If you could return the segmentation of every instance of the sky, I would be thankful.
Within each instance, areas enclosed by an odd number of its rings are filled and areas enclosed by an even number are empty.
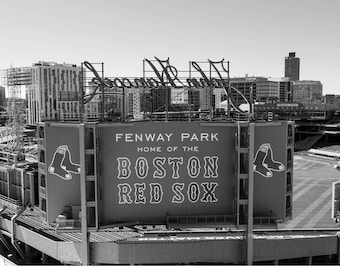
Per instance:
[[[143,76],[143,59],[153,59],[155,56],[162,59],[170,58],[170,63],[179,70],[189,70],[189,61],[225,60],[230,62],[230,77],[253,76],[284,77],[284,58],[291,52],[296,52],[296,56],[300,58],[300,80],[313,80],[322,81],[324,94],[340,94],[340,37],[339,33],[340,19],[340,0],[175,0],[49,0],[12,0],[0,2],[0,70],[15,67],[29,66],[41,60],[80,65],[84,61],[104,63],[105,77],[126,77]]]

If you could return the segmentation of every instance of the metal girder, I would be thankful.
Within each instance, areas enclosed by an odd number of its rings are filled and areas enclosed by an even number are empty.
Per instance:
[[[0,229],[0,240],[6,248],[8,250],[10,250],[10,247],[3,235],[3,233]],[[2,206],[0,210],[0,215],[5,211],[7,207],[6,206]]]
[[[17,244],[17,240],[15,238],[15,222],[18,217],[25,211],[25,207],[23,207],[18,210],[18,211],[11,219],[11,227],[12,231],[11,236],[11,242],[14,247],[21,257],[23,259],[25,258],[25,254],[24,253],[21,249],[19,245]]]

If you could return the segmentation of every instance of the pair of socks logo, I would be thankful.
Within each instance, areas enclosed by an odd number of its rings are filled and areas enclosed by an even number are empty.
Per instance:
[[[273,157],[273,152],[270,143],[266,143],[261,145],[256,153],[253,165],[254,171],[267,178],[269,178],[273,176],[273,171],[284,171],[285,167],[282,163],[274,160]]]
[[[48,169],[48,171],[52,174],[56,175],[65,180],[70,180],[72,179],[72,175],[71,173],[79,174],[80,172],[80,165],[76,164],[71,161],[71,155],[67,145],[60,145],[56,150],[53,157],[52,161]]]

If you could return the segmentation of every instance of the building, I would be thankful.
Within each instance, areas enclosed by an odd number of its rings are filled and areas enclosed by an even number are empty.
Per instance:
[[[336,104],[336,95],[332,94],[327,94],[323,97],[324,99],[324,103],[329,104]]]
[[[6,98],[5,91],[5,87],[1,86],[0,87],[0,106],[2,106],[6,105]]]
[[[5,88],[1,86],[0,87],[0,125],[4,125],[8,119],[8,115],[6,109],[6,105]]]
[[[19,208],[28,204],[33,205],[31,206],[39,204],[38,197],[38,170],[36,162],[29,162],[25,160],[25,156],[21,153],[13,153],[5,151],[0,151],[0,198],[7,198],[1,201],[1,205],[5,205],[9,202],[14,204],[18,208]]]
[[[322,101],[322,96],[323,86],[321,82],[319,81],[303,80],[305,81],[293,81],[293,100],[294,102],[307,103],[321,103]]]
[[[280,92],[279,83],[277,82],[266,80],[268,81],[260,81],[256,83],[256,101],[261,102],[261,101],[264,102],[268,100],[279,100],[280,96]]]
[[[267,103],[261,103],[255,105],[255,119],[260,120],[266,120],[270,121],[277,120],[306,121],[326,121],[330,120],[334,116],[335,106],[330,104],[312,103],[285,102],[284,102],[271,102]]]
[[[79,120],[79,95],[81,87],[80,74],[81,76],[81,68],[75,65],[65,64],[59,64],[52,62],[45,62],[41,61],[32,65],[32,83],[29,89],[28,98],[28,109],[27,124],[34,124],[41,121],[62,120]]]
[[[329,104],[331,104],[335,106],[335,110],[338,112],[340,112],[340,96],[338,95],[330,95],[328,94],[324,96],[324,103]]]
[[[279,97],[278,101],[281,102],[292,102],[293,100],[293,82],[288,79],[290,78],[283,77],[275,78],[271,77],[267,79],[270,81],[277,82],[278,82],[279,86]]]
[[[235,88],[241,92],[248,100],[251,100],[251,95],[255,102],[271,102],[275,101],[284,102],[288,102],[292,101],[293,96],[292,94],[293,90],[292,85],[288,78],[275,78],[255,77],[251,77],[247,76],[243,78],[231,78],[231,86]],[[233,93],[233,97],[238,103],[243,103],[246,101],[244,99]]]
[[[41,215],[47,225],[55,223],[61,228],[66,225],[76,229],[85,221],[87,230],[99,230],[104,227],[117,226],[121,224],[140,224],[151,225],[164,224],[169,228],[190,227],[207,227],[224,226],[228,224],[241,228],[247,224],[248,210],[249,203],[253,206],[254,226],[275,227],[277,223],[290,220],[292,213],[293,145],[294,139],[293,122],[279,122],[267,124],[245,123],[212,123],[204,126],[199,122],[175,122],[154,122],[117,123],[68,124],[47,122],[39,124],[38,132],[39,160],[39,203]],[[254,181],[254,193],[249,195],[248,182]],[[112,262],[110,258],[103,257],[97,263]],[[271,195],[266,194],[267,189],[271,189]],[[255,159],[249,159],[249,155],[254,155]],[[86,204],[86,210],[79,212]],[[105,246],[108,250],[115,246]]]
[[[288,57],[285,57],[285,77],[289,78],[292,81],[298,81],[300,78],[300,58],[299,58],[295,56],[295,52],[290,52]]]
[[[231,86],[235,88],[239,91],[245,96],[247,100],[251,100],[251,96],[255,99],[257,98],[257,86],[256,82],[261,81],[266,81],[266,78],[260,77],[251,77],[245,76],[247,77],[235,78],[231,78],[230,81]],[[244,98],[243,98],[235,92],[232,92],[232,97],[238,105],[245,103],[245,102]]]
[[[279,82],[279,91],[280,95],[279,100],[281,102],[292,102],[293,100],[293,85],[291,81],[285,80],[283,80]]]

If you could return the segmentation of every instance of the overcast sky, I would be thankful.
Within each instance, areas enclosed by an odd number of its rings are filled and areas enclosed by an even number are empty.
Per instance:
[[[340,0],[174,0],[168,1],[156,0],[9,0],[0,2],[0,70],[11,67],[30,66],[39,60],[70,63],[80,65],[82,61],[97,62],[104,62],[106,77],[125,76],[142,76],[143,67],[142,62],[144,58],[150,59],[156,56],[164,59],[170,56],[170,62],[180,70],[188,70],[189,61],[219,60],[223,58],[230,61],[231,78],[247,74],[251,76],[284,77],[284,58],[290,52],[296,52],[296,56],[300,58],[300,80],[320,80],[324,88],[324,94],[340,94],[339,76],[340,72]]]

